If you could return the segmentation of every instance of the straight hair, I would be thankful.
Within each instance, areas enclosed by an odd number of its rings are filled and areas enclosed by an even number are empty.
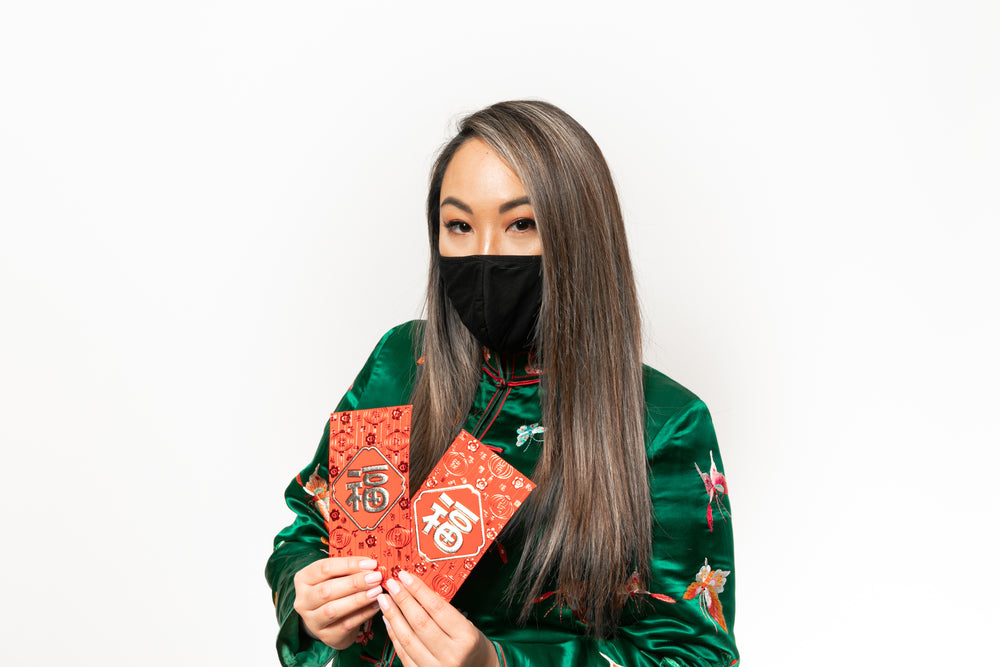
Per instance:
[[[521,181],[530,200],[542,246],[543,296],[535,340],[535,353],[541,368],[541,405],[545,433],[540,457],[531,476],[537,487],[518,515],[525,537],[525,547],[515,570],[513,591],[521,598],[520,622],[525,622],[547,583],[556,582],[557,604],[571,606],[596,636],[607,637],[615,632],[625,600],[624,585],[634,571],[643,584],[648,581],[651,546],[651,505],[645,449],[640,314],[621,210],[610,170],[596,142],[578,122],[556,106],[540,101],[501,102],[467,116],[432,168],[427,206],[430,261],[426,302],[427,320],[417,342],[423,360],[412,398],[414,409],[411,456],[412,484],[420,484],[458,432],[472,404],[481,373],[481,347],[461,321],[444,292],[439,266],[440,191],[444,173],[456,151],[469,139],[480,138],[503,158]]]

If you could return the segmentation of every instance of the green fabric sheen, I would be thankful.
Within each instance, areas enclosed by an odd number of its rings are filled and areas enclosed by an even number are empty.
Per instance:
[[[731,519],[715,512],[714,530],[709,531],[706,519],[708,496],[695,464],[707,473],[711,454],[720,472],[724,472],[710,415],[704,403],[685,388],[653,369],[644,366],[647,447],[653,508],[653,556],[648,591],[674,597],[674,604],[642,595],[628,602],[616,637],[604,641],[586,636],[585,627],[568,611],[553,607],[553,597],[538,603],[526,626],[516,623],[517,609],[509,609],[502,600],[524,544],[515,531],[504,531],[497,540],[506,550],[508,562],[504,564],[495,545],[489,549],[452,601],[498,648],[504,664],[541,666],[608,665],[610,660],[622,665],[661,665],[725,667],[739,663],[733,636],[735,579]],[[339,652],[305,635],[294,609],[293,575],[304,566],[327,555],[321,540],[326,534],[321,517],[312,509],[301,486],[293,478],[285,493],[286,502],[297,518],[277,535],[265,574],[273,594],[280,627],[276,645],[282,665],[319,667],[334,659],[334,665],[398,664],[382,622],[372,623],[373,639]],[[517,428],[541,422],[538,378],[525,370],[525,359],[516,358],[508,369],[494,359],[484,364],[483,376],[464,428],[488,445],[500,448],[502,457],[523,473],[532,473],[545,436],[518,447]],[[413,321],[394,328],[383,337],[335,411],[408,404],[417,369],[413,341],[423,323]],[[707,559],[712,568],[731,571],[720,597],[729,634],[721,630],[701,611],[697,600],[683,600],[685,591]],[[319,463],[321,475],[327,475],[328,433],[326,424],[314,458],[300,472],[305,480]],[[728,497],[722,500],[728,513]]]

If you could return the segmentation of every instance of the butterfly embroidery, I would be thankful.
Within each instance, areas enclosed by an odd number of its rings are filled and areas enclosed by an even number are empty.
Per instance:
[[[706,558],[705,563],[700,569],[693,582],[689,585],[684,594],[683,599],[688,600],[697,599],[702,612],[716,627],[721,627],[724,632],[728,632],[719,596],[723,590],[727,579],[731,572],[722,570],[712,570]]]
[[[707,520],[709,530],[713,531],[713,502],[715,503],[721,515],[724,519],[727,513],[721,499],[728,494],[728,489],[725,476],[717,470],[714,460],[714,455],[710,451],[710,469],[708,473],[702,472],[695,462],[696,469],[704,484],[708,495]]]
[[[541,438],[536,438],[535,435],[540,435],[545,432],[545,428],[536,423],[529,425],[522,425],[517,430],[517,435],[516,446],[520,448],[531,442],[536,442],[541,440]]]

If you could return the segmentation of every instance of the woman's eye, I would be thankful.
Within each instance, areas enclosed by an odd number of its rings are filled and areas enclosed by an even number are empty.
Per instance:
[[[531,219],[526,218],[522,218],[517,220],[512,223],[510,227],[517,231],[522,232],[527,231],[535,227],[536,225],[535,221]]]
[[[456,220],[446,222],[444,226],[450,231],[460,233],[466,233],[470,232],[472,228],[468,223],[462,221]]]

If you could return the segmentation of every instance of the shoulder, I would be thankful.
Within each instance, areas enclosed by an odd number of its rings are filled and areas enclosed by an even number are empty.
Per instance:
[[[643,384],[645,405],[647,416],[647,431],[651,426],[655,432],[679,413],[690,408],[695,405],[705,406],[700,398],[690,390],[661,372],[643,364]]]
[[[379,341],[372,353],[372,358],[404,362],[411,365],[416,362],[415,352],[418,348],[417,343],[422,336],[425,323],[425,320],[410,320],[394,327],[385,333]]]
[[[694,400],[700,400],[693,392],[663,373],[643,363],[643,382],[647,407],[651,405],[667,408],[671,406],[683,406]]]
[[[675,448],[700,445],[715,446],[714,430],[708,408],[704,402],[693,392],[664,374],[644,364],[643,370],[644,400],[645,398],[647,452],[651,455],[668,444]]]
[[[417,374],[417,345],[423,330],[423,321],[413,320],[394,327],[384,334],[375,346],[361,371],[357,376],[348,393],[338,406],[337,411],[373,407],[408,404]]]

